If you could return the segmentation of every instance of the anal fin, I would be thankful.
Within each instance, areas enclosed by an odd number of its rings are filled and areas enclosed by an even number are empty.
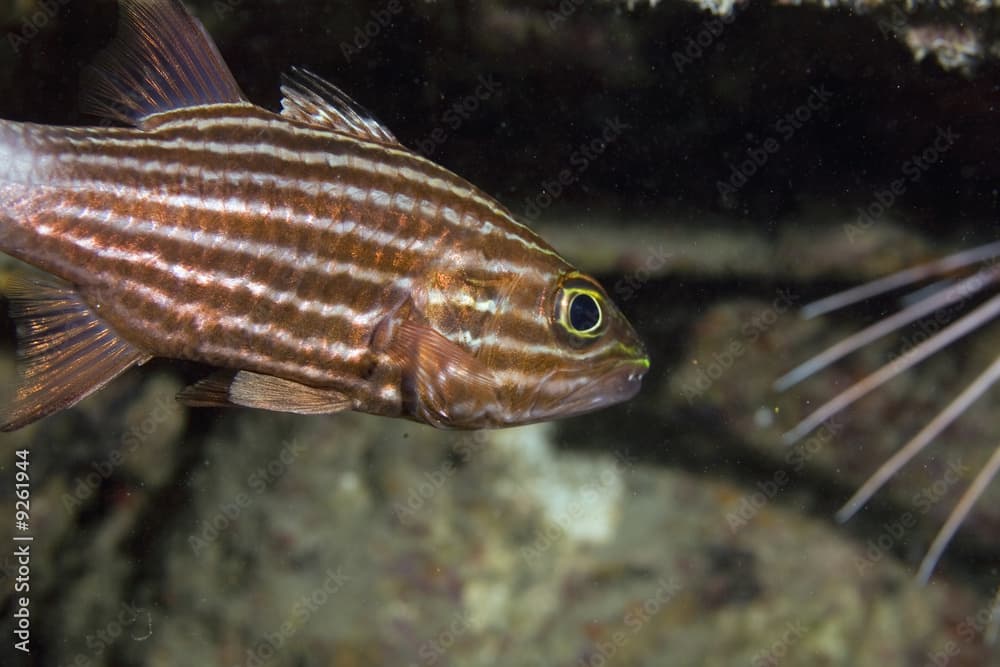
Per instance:
[[[48,415],[71,406],[99,389],[133,365],[143,363],[152,357],[118,336],[82,299],[79,293],[70,286],[54,278],[15,276],[5,286],[4,291],[10,303],[8,311],[17,324],[18,346],[18,373],[16,394],[12,405],[0,422],[0,431],[13,431]]]
[[[239,406],[301,414],[328,414],[351,409],[354,405],[350,398],[337,390],[313,387],[290,380],[244,370],[240,371],[219,371],[181,391],[178,395],[178,400],[187,405],[204,407],[211,406]]]

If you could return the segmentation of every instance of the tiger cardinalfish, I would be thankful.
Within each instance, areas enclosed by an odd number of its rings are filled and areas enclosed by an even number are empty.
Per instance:
[[[908,305],[898,312],[878,321],[803,363],[776,381],[775,385],[778,390],[788,389],[862,347],[922,318],[938,314],[950,308],[957,308],[997,287],[1000,282],[1000,242],[993,242],[905,270],[809,304],[802,315],[813,317],[929,279],[945,279],[940,288]],[[877,388],[931,355],[1000,316],[1000,298],[1000,294],[992,296],[895,359],[857,382],[826,402],[784,435],[786,444],[793,444],[835,415]],[[1000,379],[1000,360],[999,356],[938,414],[875,471],[838,513],[837,518],[842,521],[849,519],[889,480]],[[999,446],[963,494],[933,541],[918,570],[918,579],[924,583],[928,580],[945,548],[988,485],[1000,470],[1000,450]]]
[[[191,360],[218,368],[213,374],[179,393],[182,403],[203,406],[235,405],[306,414],[355,410],[457,428],[499,427],[575,415],[632,398],[650,364],[636,332],[594,279],[577,270],[497,202],[461,178],[400,145],[390,132],[333,85],[300,68],[285,77],[280,115],[248,103],[206,31],[177,0],[123,0],[118,36],[90,73],[84,109],[132,127],[56,127],[0,121],[0,249],[55,276],[19,280],[8,289],[11,316],[18,321],[20,372],[13,406],[0,428],[11,431],[79,401],[127,369],[155,357]]]

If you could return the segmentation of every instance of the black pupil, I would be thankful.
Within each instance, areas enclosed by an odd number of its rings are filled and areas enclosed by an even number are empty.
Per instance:
[[[588,331],[595,327],[600,321],[600,310],[598,305],[594,298],[587,294],[580,293],[574,296],[570,304],[569,315],[569,321],[572,327],[578,331]]]

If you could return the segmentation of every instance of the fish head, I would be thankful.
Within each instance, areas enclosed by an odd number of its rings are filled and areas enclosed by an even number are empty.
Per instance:
[[[577,415],[625,401],[635,396],[649,367],[647,352],[633,327],[595,279],[575,270],[556,271],[541,290],[528,279],[519,282],[517,290],[525,300],[531,299],[531,309],[524,308],[525,302],[515,297],[505,300],[506,308],[499,309],[491,324],[497,344],[491,351],[483,350],[479,357],[497,379],[499,404],[492,414],[498,425],[517,425]]]

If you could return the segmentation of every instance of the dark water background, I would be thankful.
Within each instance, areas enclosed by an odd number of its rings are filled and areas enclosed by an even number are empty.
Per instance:
[[[202,370],[161,361],[129,374],[86,404],[0,441],[0,538],[12,533],[15,450],[31,448],[35,540],[31,574],[32,654],[13,650],[15,568],[8,557],[0,577],[2,665],[370,665],[979,665],[1000,661],[982,639],[997,577],[1000,492],[988,491],[926,588],[911,581],[918,562],[961,490],[998,441],[995,397],[987,396],[853,521],[839,526],[831,516],[856,486],[994,357],[999,334],[987,328],[844,414],[833,430],[789,451],[778,436],[812,408],[931,331],[916,326],[784,396],[771,391],[772,379],[844,334],[896,308],[896,295],[806,324],[793,312],[812,299],[952,250],[996,239],[998,69],[991,55],[947,69],[932,55],[917,62],[906,36],[957,42],[957,23],[991,41],[993,9],[966,15],[922,7],[910,17],[885,4],[863,13],[844,7],[741,5],[725,20],[680,1],[638,6],[565,2],[191,2],[251,100],[276,110],[280,72],[301,64],[335,82],[384,122],[400,140],[492,193],[583,268],[598,274],[647,342],[654,363],[641,395],[628,405],[526,431],[467,436],[352,415],[310,419],[248,412],[181,411],[168,398]],[[89,124],[77,107],[79,72],[114,33],[115,3],[69,1],[0,7],[0,118],[59,124]],[[12,332],[6,332],[5,373],[13,373]]]

